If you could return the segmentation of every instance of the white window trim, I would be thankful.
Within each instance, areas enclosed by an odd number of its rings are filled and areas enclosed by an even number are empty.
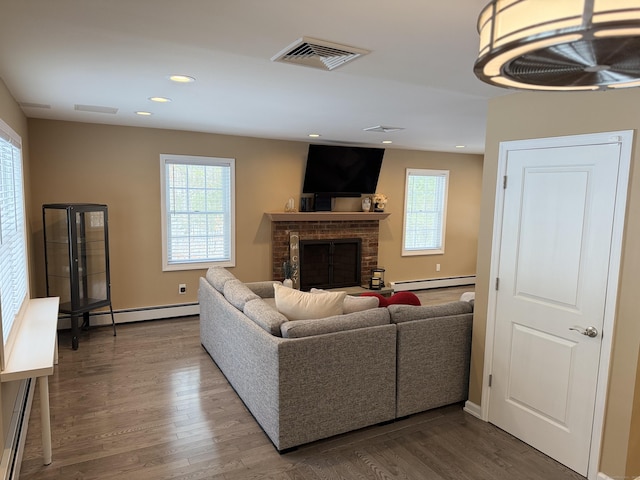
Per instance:
[[[30,294],[30,284],[28,262],[28,252],[26,210],[24,178],[24,160],[22,154],[22,144],[21,137],[6,123],[0,119],[0,135],[6,140],[13,144],[21,150],[20,158],[22,173],[22,197],[23,225],[23,237],[25,244],[24,270],[26,277],[26,293],[10,327],[6,336],[1,321],[0,322],[0,336],[3,340],[0,344],[0,368],[4,371],[7,360],[10,356],[23,320],[29,302]],[[7,341],[4,341],[5,336]]]
[[[235,159],[231,158],[210,157],[166,154],[160,154],[160,161],[161,193],[161,217],[162,239],[162,267],[163,271],[178,271],[202,269],[207,269],[212,266],[235,267],[236,238],[235,189]],[[227,165],[231,167],[230,172],[230,216],[232,224],[230,230],[230,259],[225,261],[189,262],[174,264],[168,264],[168,233],[167,210],[166,181],[165,168],[167,160],[174,163],[213,165]]]
[[[418,256],[444,254],[445,250],[446,226],[447,210],[449,183],[449,170],[415,169],[407,168],[405,180],[405,199],[403,215],[403,223],[402,256]],[[424,249],[416,250],[409,250],[405,249],[405,242],[407,218],[407,207],[409,195],[409,179],[411,175],[432,176],[441,176],[445,177],[445,193],[443,202],[442,221],[442,237],[441,248]]]

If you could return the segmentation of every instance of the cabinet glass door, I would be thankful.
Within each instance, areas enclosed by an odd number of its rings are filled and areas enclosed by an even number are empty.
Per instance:
[[[104,211],[99,211],[76,212],[77,244],[77,255],[79,282],[79,290],[78,295],[80,308],[99,302],[108,300],[107,286],[105,232]]]
[[[45,245],[47,264],[47,274],[48,296],[56,297],[60,297],[60,310],[67,311],[71,309],[71,284],[70,253],[69,234],[66,210],[60,209],[44,209],[44,220],[46,236],[46,241]]]

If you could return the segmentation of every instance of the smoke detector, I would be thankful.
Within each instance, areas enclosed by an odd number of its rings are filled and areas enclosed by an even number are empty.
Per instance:
[[[287,47],[270,59],[273,61],[306,66],[330,71],[358,58],[363,55],[370,53],[370,51],[336,43],[307,37],[302,37]]]

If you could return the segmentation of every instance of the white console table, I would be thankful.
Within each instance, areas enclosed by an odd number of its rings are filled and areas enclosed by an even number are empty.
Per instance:
[[[30,299],[25,314],[8,357],[5,361],[5,369],[0,372],[0,379],[1,383],[32,378],[38,378],[41,409],[41,423],[44,464],[49,465],[52,461],[51,433],[49,405],[48,376],[53,374],[54,366],[57,362],[57,325],[59,301],[58,297]]]

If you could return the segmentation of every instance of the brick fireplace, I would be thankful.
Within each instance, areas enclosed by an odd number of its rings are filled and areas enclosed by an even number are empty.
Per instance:
[[[290,258],[290,244],[292,236],[297,236],[299,240],[327,240],[361,238],[361,285],[369,284],[372,269],[378,266],[378,254],[379,220],[386,218],[388,214],[349,212],[305,212],[299,213],[268,214],[272,221],[272,277],[275,281],[284,279],[282,266],[284,261]]]

